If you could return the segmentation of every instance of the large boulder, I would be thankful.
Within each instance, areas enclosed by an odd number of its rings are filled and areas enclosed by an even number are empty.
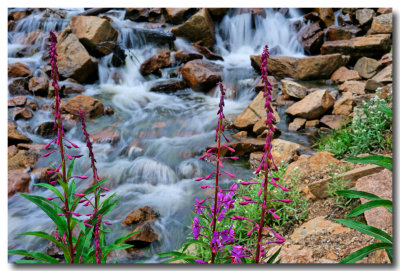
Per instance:
[[[286,94],[292,97],[300,99],[304,98],[307,95],[308,89],[300,84],[290,80],[281,80],[282,87],[281,88],[283,94]]]
[[[221,65],[206,61],[198,59],[191,61],[187,62],[181,69],[182,78],[184,79],[189,87],[196,91],[201,91],[206,92],[213,88],[217,82],[221,81],[223,68]]]
[[[8,197],[12,196],[13,195],[18,192],[20,192],[24,193],[29,192],[29,186],[30,178],[29,174],[22,169],[16,169],[12,170],[8,170]]]
[[[202,41],[203,45],[211,48],[215,42],[215,35],[214,24],[207,10],[206,11],[205,7],[191,17],[183,24],[173,28],[170,30],[178,37],[183,37],[187,39],[192,42]]]
[[[343,66],[342,66],[332,74],[331,79],[333,82],[338,83],[342,83],[349,80],[357,80],[361,79],[358,72],[354,70],[350,70]]]
[[[133,235],[126,240],[125,243],[131,244],[135,246],[136,247],[141,248],[146,246],[158,240],[158,234],[154,231],[150,222],[146,221],[146,222],[139,224],[133,231],[133,232],[137,231],[141,231],[138,233]]]
[[[17,124],[14,122],[10,122],[12,123],[8,123],[8,146],[13,145],[15,145],[19,143],[31,143],[32,141],[31,139],[19,131],[18,128]]]
[[[360,28],[353,26],[346,26],[344,27],[330,27],[328,30],[327,34],[328,40],[332,41],[339,40],[348,40],[360,35],[361,35],[362,31]]]
[[[104,115],[104,107],[103,103],[99,100],[86,95],[78,95],[69,100],[64,107],[65,110],[75,116],[79,116],[79,108],[81,108],[84,113],[86,117],[96,117]]]
[[[335,70],[342,66],[346,65],[349,59],[349,58],[340,54],[334,54],[330,55],[323,55],[300,58],[283,56],[271,57],[268,60],[267,70],[270,75],[276,76],[282,78],[289,77],[298,80],[326,79],[330,77]],[[261,56],[251,56],[252,66],[258,71],[260,70]]]
[[[153,73],[155,74],[159,74],[161,73],[159,69],[161,68],[168,67],[171,65],[170,56],[170,51],[167,49],[161,49],[163,50],[158,50],[158,52],[154,55],[142,63],[140,67],[140,71],[142,75],[148,75]]]
[[[313,55],[315,54],[319,54],[320,50],[320,48],[324,40],[324,33],[318,22],[315,22],[308,25],[307,25],[300,30],[298,34],[298,39],[307,54]]]
[[[352,59],[357,59],[361,57],[379,58],[386,53],[390,51],[391,45],[391,39],[390,34],[380,34],[376,35],[371,35],[353,38],[349,40],[325,41],[321,48],[321,54],[324,55],[338,53],[346,55],[350,55]]]
[[[73,34],[75,34],[79,40],[91,54],[98,56],[106,55],[110,54],[113,50],[118,37],[118,32],[113,28],[108,20],[95,16],[75,16],[70,19],[69,26]]]
[[[8,77],[24,77],[31,76],[32,74],[28,66],[20,62],[14,62],[16,63],[9,64],[8,67]]]
[[[59,72],[61,77],[68,78],[72,78],[76,80],[81,83],[92,82],[97,79],[98,75],[98,68],[97,64],[91,57],[85,48],[80,42],[77,36],[72,33],[70,29],[67,28],[59,34],[58,39],[57,49],[58,59],[58,63],[57,61]]]
[[[305,98],[289,107],[285,112],[293,116],[308,119],[310,120],[318,118],[322,115],[333,106],[334,100],[330,94],[328,90],[322,89],[321,90],[317,90],[307,95]]]
[[[160,216],[160,214],[152,208],[148,206],[144,206],[137,209],[136,209],[129,214],[128,215],[121,224],[125,226],[138,223],[142,223],[142,222],[155,220],[156,218]]]
[[[375,12],[373,9],[369,9],[365,8],[363,9],[358,9],[355,14],[357,19],[361,26],[371,23],[372,20],[375,14]]]
[[[373,18],[371,28],[368,33],[369,34],[391,34],[392,32],[392,13],[388,13],[390,14],[384,14]]]
[[[354,67],[354,70],[357,71],[360,76],[365,79],[369,79],[374,76],[381,65],[380,62],[374,59],[365,57],[361,57],[356,63]]]
[[[185,49],[180,49],[182,50],[176,51],[173,55],[174,57],[176,62],[181,63],[186,63],[192,60],[198,59],[202,59],[203,57],[204,56],[200,54],[195,52],[189,51]]]
[[[197,9],[193,8],[164,8],[165,13],[167,22],[169,22],[176,25],[179,24],[183,23],[185,19],[186,19]]]

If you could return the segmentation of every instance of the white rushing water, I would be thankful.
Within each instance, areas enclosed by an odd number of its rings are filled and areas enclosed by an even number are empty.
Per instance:
[[[119,34],[118,43],[126,54],[125,65],[118,68],[110,66],[111,55],[101,58],[99,65],[99,80],[94,84],[85,86],[85,94],[98,98],[105,104],[111,106],[116,113],[112,116],[106,116],[87,123],[89,132],[108,127],[118,130],[121,136],[120,140],[115,146],[107,143],[94,144],[94,151],[100,176],[108,177],[111,191],[106,194],[117,193],[122,202],[106,218],[114,224],[108,238],[112,240],[132,230],[120,225],[127,214],[140,206],[148,205],[158,210],[161,216],[155,225],[155,230],[161,238],[147,250],[148,262],[159,262],[153,254],[178,249],[188,234],[192,206],[195,196],[201,196],[200,185],[192,180],[207,173],[213,166],[197,159],[205,148],[213,143],[219,100],[218,94],[208,95],[187,89],[174,94],[148,92],[154,83],[168,78],[168,72],[164,72],[161,78],[142,76],[139,71],[140,64],[155,53],[158,48],[133,34],[132,29],[141,25],[124,19],[124,10],[112,10],[108,15],[113,21],[112,25],[117,29]],[[226,86],[234,86],[237,94],[226,101],[225,115],[238,114],[249,104],[254,95],[252,85],[258,76],[251,67],[249,55],[260,54],[265,44],[269,44],[273,55],[304,56],[301,47],[291,33],[290,23],[301,16],[294,10],[290,10],[287,17],[271,9],[266,9],[266,18],[233,12],[228,13],[216,28],[216,44],[214,49],[223,56],[224,61],[214,61],[224,66],[223,81]],[[41,58],[46,52],[46,39],[37,40],[38,49],[36,53],[27,57],[17,57],[17,52],[24,48],[23,39],[25,34],[40,29],[47,33],[51,29],[61,30],[67,25],[70,18],[84,9],[63,10],[65,19],[52,12],[44,21],[45,11],[33,14],[17,22],[15,30],[9,33],[8,54],[8,63],[19,61],[26,64],[34,71],[40,70],[47,63]],[[47,244],[38,238],[15,236],[19,232],[39,230],[50,231],[55,229],[41,210],[18,195],[9,198],[8,209],[8,221],[9,249],[23,249],[44,251]],[[35,143],[44,144],[50,141],[35,134],[33,129],[45,121],[52,121],[51,112],[38,110],[30,121],[17,120],[19,127],[32,126],[24,131]],[[79,125],[67,131],[66,136],[80,146],[80,153],[88,156]],[[241,178],[247,178],[252,173],[242,164],[236,162],[235,166],[228,164],[226,168]],[[74,175],[90,174],[90,163],[86,157],[77,160]],[[192,50],[191,45],[179,37],[175,42],[176,49],[186,48]],[[47,191],[33,187],[32,193],[44,196],[51,196]],[[51,99],[39,98],[38,105],[52,103]],[[38,166],[47,166],[50,159],[40,159]],[[77,186],[78,191],[88,184],[80,180]],[[90,211],[80,207],[79,211],[85,213]],[[230,180],[223,180],[227,186]]]

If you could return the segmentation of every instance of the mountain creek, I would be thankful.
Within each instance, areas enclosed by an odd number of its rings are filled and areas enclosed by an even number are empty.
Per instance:
[[[55,30],[58,40],[57,49],[61,96],[61,111],[66,137],[81,148],[70,153],[88,155],[77,108],[82,108],[88,117],[87,124],[100,177],[106,178],[107,196],[115,193],[122,200],[106,218],[113,224],[107,236],[110,240],[139,229],[143,232],[130,241],[136,247],[110,254],[110,262],[131,263],[142,260],[146,263],[160,263],[165,259],[158,257],[157,253],[178,250],[189,235],[194,200],[206,194],[194,179],[208,174],[216,165],[199,159],[208,148],[213,147],[220,94],[216,85],[220,80],[227,90],[224,109],[226,134],[239,159],[225,163],[225,169],[241,180],[250,180],[261,159],[266,133],[263,85],[260,79],[261,54],[265,44],[269,46],[268,79],[272,86],[272,103],[276,120],[272,154],[277,164],[288,164],[283,180],[290,183],[294,173],[298,176],[301,193],[308,201],[308,217],[303,221],[295,221],[282,230],[286,239],[279,257],[282,263],[337,263],[352,252],[373,242],[373,238],[341,225],[332,219],[344,217],[359,201],[343,209],[338,207],[326,191],[334,173],[344,176],[349,182],[348,187],[376,194],[385,199],[392,199],[392,176],[390,171],[371,165],[354,164],[335,158],[330,152],[317,152],[314,145],[317,138],[350,122],[357,114],[355,107],[377,96],[377,88],[385,95],[392,88],[392,8],[302,8],[96,8],[90,9],[10,8],[8,12],[8,248],[33,250],[55,255],[60,253],[45,241],[35,237],[16,235],[26,231],[54,231],[55,227],[44,212],[18,194],[20,192],[49,197],[51,192],[33,184],[52,181],[57,176],[45,173],[52,165],[52,156],[44,158],[44,146],[54,138],[54,90],[51,84],[49,58],[49,30]],[[392,217],[388,211],[374,209],[361,220],[392,234]],[[76,159],[74,175],[91,175],[90,159]],[[359,263],[389,263],[385,251],[375,251]],[[85,190],[90,184],[81,179],[77,184],[77,192]],[[221,187],[229,187],[234,180],[221,178]],[[88,207],[79,206],[77,211],[84,214],[89,212]],[[22,257],[9,255],[9,263]],[[281,246],[269,245],[271,253]],[[382,189],[376,189],[378,181]]]

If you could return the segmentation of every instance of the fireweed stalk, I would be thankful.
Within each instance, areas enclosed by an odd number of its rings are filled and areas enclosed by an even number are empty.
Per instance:
[[[256,229],[257,233],[257,241],[255,254],[253,254],[255,263],[260,263],[262,259],[266,254],[261,243],[262,233],[263,229],[270,231],[277,239],[277,240],[266,242],[267,243],[282,243],[287,240],[268,227],[264,227],[264,219],[266,214],[269,213],[276,219],[280,219],[278,215],[274,213],[276,209],[266,207],[268,203],[274,201],[289,202],[292,200],[282,199],[272,199],[268,200],[267,196],[268,192],[268,182],[284,191],[288,191],[288,189],[276,183],[279,179],[278,177],[273,177],[271,170],[277,171],[278,170],[271,152],[271,143],[273,134],[275,129],[272,123],[275,119],[273,113],[273,109],[271,105],[271,92],[272,88],[267,78],[268,74],[267,69],[267,60],[269,56],[268,46],[266,44],[261,57],[261,78],[264,85],[265,108],[267,115],[266,121],[267,131],[266,142],[264,148],[263,147],[264,152],[259,166],[255,173],[258,174],[262,169],[264,173],[264,178],[262,182],[241,182],[241,185],[260,185],[260,189],[257,195],[262,196],[262,203],[248,197],[242,196],[245,201],[238,203],[242,205],[256,204],[261,207],[260,221],[257,223],[248,218],[237,216],[230,217],[233,219],[240,220],[247,220],[255,226],[246,234],[250,236]],[[244,252],[249,250],[242,247],[237,247],[231,250],[233,259],[240,259],[240,256],[245,257],[249,257],[249,254],[244,254]],[[271,169],[269,165],[269,160],[272,165]]]
[[[221,189],[219,182],[220,177],[223,173],[231,177],[235,177],[235,175],[220,169],[223,167],[222,161],[225,159],[238,159],[238,157],[222,157],[221,152],[221,148],[227,148],[230,152],[234,152],[234,149],[224,144],[221,146],[221,136],[223,136],[228,143],[229,139],[224,134],[223,120],[225,116],[223,112],[225,91],[226,91],[220,81],[218,84],[221,93],[218,114],[218,125],[216,129],[215,141],[217,142],[217,146],[208,150],[200,159],[211,157],[216,160],[216,170],[207,176],[205,177],[197,178],[196,181],[215,179],[215,186],[202,185],[201,189],[214,189],[214,197],[208,197],[200,201],[196,197],[195,211],[198,215],[205,214],[212,219],[211,220],[209,227],[201,226],[198,217],[194,217],[192,227],[192,232],[194,236],[194,239],[198,239],[200,235],[210,241],[211,255],[210,263],[215,263],[217,253],[225,248],[225,246],[234,242],[234,230],[232,224],[229,229],[217,231],[217,224],[223,220],[227,211],[234,208],[233,203],[236,201],[232,199],[237,188],[237,184],[233,184],[229,189]],[[202,234],[202,228],[207,228],[211,233],[211,237]],[[196,260],[197,263],[208,263],[203,260]],[[210,203],[206,207],[206,202]]]

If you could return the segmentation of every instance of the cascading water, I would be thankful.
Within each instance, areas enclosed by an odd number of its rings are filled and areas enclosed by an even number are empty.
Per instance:
[[[124,19],[125,10],[111,10],[107,15],[113,20],[112,24],[119,33],[118,44],[126,53],[125,65],[118,68],[110,66],[111,54],[99,60],[99,80],[94,84],[84,86],[86,94],[97,98],[114,109],[114,116],[105,116],[88,123],[88,133],[111,126],[120,133],[120,140],[114,145],[106,143],[94,144],[94,151],[100,176],[109,178],[110,195],[115,192],[122,201],[107,217],[113,224],[107,238],[112,240],[132,230],[120,224],[128,213],[147,204],[160,212],[160,217],[155,224],[155,230],[159,235],[159,240],[151,245],[146,254],[148,263],[161,261],[153,254],[178,249],[188,236],[192,206],[195,197],[203,193],[193,178],[201,176],[214,166],[198,159],[205,147],[213,144],[219,100],[218,95],[210,96],[187,89],[171,94],[148,92],[152,85],[160,80],[152,76],[144,78],[139,71],[140,64],[156,52],[157,48],[131,29],[144,26]],[[288,19],[272,9],[266,9],[266,18],[244,14],[234,14],[237,10],[230,12],[216,28],[216,50],[224,57],[224,61],[215,61],[224,66],[223,83],[236,89],[236,94],[226,101],[225,114],[240,114],[254,96],[252,85],[258,76],[250,66],[249,55],[261,53],[262,48],[267,42],[277,55],[302,56],[302,49],[290,33],[290,21],[299,16],[294,9],[289,11]],[[34,13],[16,23],[15,30],[9,33],[9,64],[18,61],[26,64],[34,71],[39,71],[47,62],[41,58],[46,52],[46,37],[50,29],[62,30],[72,17],[84,9],[62,10],[63,16],[52,12],[43,20],[47,10]],[[47,243],[37,238],[16,236],[20,232],[37,230],[52,231],[51,222],[39,208],[15,194],[8,201],[8,223],[9,249],[22,249],[45,251]],[[31,120],[17,120],[18,126],[37,144],[47,144],[49,140],[35,134],[34,129],[44,121],[53,121],[51,111],[38,110]],[[39,47],[31,56],[17,57],[17,52],[25,47],[22,38],[25,34],[41,28],[46,35],[31,45]],[[247,178],[252,175],[244,160],[226,165],[227,169],[239,178]],[[88,155],[79,125],[67,131],[67,137],[79,145],[81,154]],[[82,158],[77,160],[75,170],[78,175],[90,175],[90,160]],[[179,37],[175,42],[175,49],[186,47],[191,50],[191,45]],[[31,186],[31,193],[50,196],[47,191]],[[51,104],[52,99],[35,97],[38,105]],[[46,167],[51,159],[41,159],[36,167]],[[77,186],[78,191],[88,186],[83,180]],[[163,72],[161,79],[167,79],[170,67]],[[230,180],[222,180],[222,184],[229,185]],[[91,212],[80,207],[79,212]],[[130,258],[119,261],[133,262]],[[11,256],[10,261],[16,260]]]

